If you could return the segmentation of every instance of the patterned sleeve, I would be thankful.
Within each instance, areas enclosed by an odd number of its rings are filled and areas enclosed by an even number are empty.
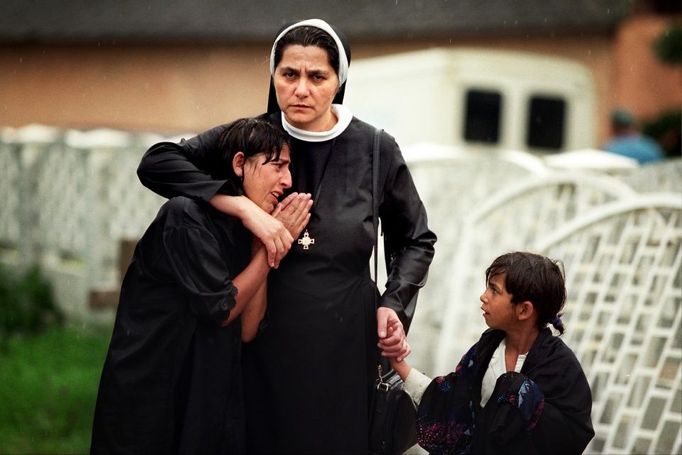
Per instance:
[[[417,425],[417,442],[431,454],[464,453],[468,452],[472,440],[473,424],[472,403],[470,398],[470,391],[476,351],[476,344],[464,356],[453,373],[435,378],[425,390],[418,408]]]
[[[506,452],[523,453],[531,450],[529,437],[543,412],[544,404],[544,396],[537,384],[521,373],[509,372],[500,376],[497,381],[491,397],[481,411],[476,421],[477,425],[473,445],[477,451],[489,453]]]
[[[496,389],[501,390],[496,399],[498,404],[506,403],[519,410],[520,416],[523,419],[525,430],[530,431],[536,426],[545,405],[544,395],[537,384],[522,374],[513,372],[508,372],[498,378]]]

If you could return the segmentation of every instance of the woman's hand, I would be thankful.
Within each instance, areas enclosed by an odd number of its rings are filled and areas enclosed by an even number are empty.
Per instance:
[[[298,238],[310,219],[310,212],[313,202],[310,193],[292,193],[279,203],[273,212],[273,217],[282,222],[294,239]]]
[[[289,250],[294,239],[283,223],[264,211],[249,199],[244,196],[215,195],[210,202],[216,209],[240,219],[246,228],[263,243],[267,251],[268,263],[270,267],[277,268],[281,260]]]
[[[378,346],[382,352],[382,356],[390,358],[400,362],[411,353],[411,349],[406,340],[406,336],[401,322],[393,309],[385,307],[379,307],[377,310],[377,328],[379,341]]]

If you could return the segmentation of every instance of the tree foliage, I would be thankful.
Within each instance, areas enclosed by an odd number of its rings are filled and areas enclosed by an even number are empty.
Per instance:
[[[673,25],[666,29],[653,43],[653,50],[658,59],[665,63],[673,65],[682,64],[682,25]]]
[[[18,273],[0,265],[0,342],[12,334],[19,333],[36,333],[50,326],[63,324],[64,318],[63,313],[56,304],[53,294],[51,284],[45,277],[38,266],[32,266],[22,273]]]

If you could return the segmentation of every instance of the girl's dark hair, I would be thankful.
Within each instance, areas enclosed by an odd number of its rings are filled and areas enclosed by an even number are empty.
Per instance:
[[[228,124],[220,134],[217,143],[217,147],[209,159],[210,163],[207,167],[211,170],[210,175],[215,179],[221,180],[226,179],[232,186],[230,193],[242,194],[243,190],[242,178],[236,175],[232,166],[232,160],[239,151],[243,152],[247,159],[260,154],[264,155],[264,163],[278,160],[283,147],[288,145],[288,139],[285,132],[280,128],[260,118],[242,118]]]
[[[529,301],[533,304],[537,317],[537,323],[540,330],[550,323],[563,335],[565,329],[560,317],[566,300],[566,292],[563,267],[560,261],[556,261],[537,254],[526,252],[513,252],[497,257],[485,272],[486,284],[491,277],[505,273],[505,288],[512,296],[512,303],[517,304],[524,301]]]
[[[320,28],[308,26],[302,26],[294,28],[285,34],[277,43],[275,47],[274,60],[274,67],[277,67],[287,46],[293,45],[310,46],[316,46],[322,48],[327,52],[329,63],[338,75],[339,71],[339,52],[335,40],[326,32]]]

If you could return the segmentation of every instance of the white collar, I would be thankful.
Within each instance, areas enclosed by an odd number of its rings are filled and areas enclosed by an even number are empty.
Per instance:
[[[337,137],[344,132],[350,123],[353,117],[352,112],[344,106],[339,104],[332,104],[331,109],[336,115],[338,121],[330,130],[318,132],[313,132],[297,128],[291,125],[287,120],[283,112],[281,113],[281,117],[283,128],[288,134],[297,139],[308,142],[322,142],[333,139]]]

